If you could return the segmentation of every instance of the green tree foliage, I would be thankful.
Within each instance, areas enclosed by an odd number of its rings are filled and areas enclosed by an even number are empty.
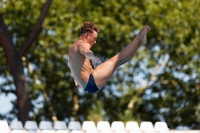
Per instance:
[[[198,126],[198,121],[196,121],[195,110],[196,102],[194,101],[199,101],[199,69],[198,67],[200,63],[198,57],[199,59],[199,49],[198,47],[200,42],[199,35],[199,27],[200,29],[199,20],[200,22],[198,7],[200,3],[196,1],[175,1],[165,2],[151,1],[146,6],[146,11],[149,11],[149,16],[148,20],[153,29],[154,34],[155,34],[150,46],[151,50],[151,55],[147,67],[150,68],[154,67],[157,72],[150,76],[149,78],[154,78],[153,82],[147,87],[146,96],[144,96],[144,100],[143,105],[146,109],[147,114],[150,114],[154,116],[153,119],[155,122],[161,116],[168,122],[171,128],[174,128],[181,125],[186,126],[184,125],[194,128]],[[148,115],[146,118],[152,119],[152,116]],[[151,6],[155,3],[160,6]]]
[[[64,120],[68,121],[72,118],[82,121],[87,120],[99,121],[100,120],[107,120],[111,122],[115,120],[129,121],[134,120],[140,122],[146,120],[154,122],[163,120],[167,122],[170,128],[175,128],[181,125],[196,129],[200,122],[196,118],[199,114],[199,109],[196,101],[199,101],[200,83],[199,55],[200,51],[198,47],[200,42],[199,38],[200,18],[200,14],[198,10],[200,2],[196,0],[188,1],[170,0],[166,1],[152,0],[145,0],[141,1],[133,0],[109,0],[105,1],[91,0],[76,0],[70,1],[56,0],[53,1],[43,24],[41,32],[35,40],[34,44],[22,58],[29,94],[33,107],[30,113],[30,118],[38,121],[43,120]],[[131,61],[123,65],[117,70],[104,88],[97,94],[93,95],[85,94],[82,89],[76,87],[70,75],[70,71],[67,64],[67,56],[69,47],[79,37],[79,29],[84,21],[91,21],[97,24],[101,30],[96,44],[93,48],[94,53],[104,61],[113,56],[129,43],[134,37],[142,26],[147,24],[151,26],[151,30],[148,35],[148,44],[140,47],[137,53]],[[40,11],[45,2],[44,0],[35,1],[23,0],[16,2],[11,0],[1,2],[1,11],[4,16],[5,23],[10,26],[9,31],[11,33],[16,49],[20,48],[37,22],[41,13]],[[6,80],[1,86],[3,92],[14,90],[13,83],[5,55],[1,46],[0,48],[2,54],[0,56],[1,71],[0,76]],[[10,113],[17,113],[14,110]],[[10,116],[3,116],[8,118]]]

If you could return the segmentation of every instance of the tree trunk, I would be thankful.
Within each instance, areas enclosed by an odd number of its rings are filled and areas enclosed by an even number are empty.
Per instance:
[[[2,14],[0,14],[0,42],[4,50],[11,72],[11,73],[13,76],[14,83],[16,88],[17,101],[18,115],[18,119],[24,124],[27,119],[28,121],[28,116],[30,109],[31,106],[29,97],[28,96],[28,92],[26,80],[23,69],[22,61],[20,56],[18,52],[16,50],[13,44],[12,39],[3,20]]]
[[[16,89],[17,101],[18,114],[18,118],[24,125],[25,121],[27,121],[29,116],[29,112],[31,108],[31,104],[30,100],[28,96],[28,88],[25,75],[24,74],[22,62],[21,57],[24,56],[27,51],[28,51],[40,32],[45,18],[52,2],[52,0],[46,0],[46,2],[41,12],[41,14],[35,27],[28,38],[27,39],[25,43],[22,47],[19,52],[16,49],[13,44],[11,35],[10,35],[6,26],[3,20],[3,16],[0,12],[0,43],[2,46],[4,50],[13,78]]]
[[[79,101],[78,96],[78,87],[76,86],[74,90],[73,88],[73,97],[72,95],[73,99],[73,109],[72,114],[75,121],[79,120],[78,119],[77,114],[79,113],[77,113],[79,109],[79,104],[78,99]]]

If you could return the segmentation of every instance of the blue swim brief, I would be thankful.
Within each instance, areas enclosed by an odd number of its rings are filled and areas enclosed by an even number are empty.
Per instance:
[[[99,90],[96,84],[92,74],[90,74],[88,82],[84,90],[86,92],[90,94],[93,94],[99,91]]]

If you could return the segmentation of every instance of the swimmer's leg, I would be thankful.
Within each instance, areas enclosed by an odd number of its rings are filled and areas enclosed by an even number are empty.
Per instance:
[[[100,89],[104,86],[109,79],[117,68],[121,65],[125,63],[131,59],[134,55],[141,44],[142,43],[146,43],[146,37],[148,30],[150,30],[149,26],[145,26],[138,34],[130,44],[125,47],[122,51],[110,59],[103,63],[98,66],[92,73],[96,83],[97,87]]]

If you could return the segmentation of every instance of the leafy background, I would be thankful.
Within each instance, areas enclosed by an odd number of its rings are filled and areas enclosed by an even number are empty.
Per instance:
[[[199,46],[200,42],[199,36],[200,24],[200,1],[196,0],[170,0],[166,1],[154,0],[145,0],[141,1],[137,0],[83,0],[54,0],[43,23],[41,31],[25,55],[21,57],[24,72],[28,86],[28,96],[31,100],[31,110],[29,113],[29,119],[38,121],[45,120],[64,120],[67,122],[74,119],[79,121],[92,120],[96,122],[100,120],[106,120],[111,122],[115,120],[120,120],[126,122],[132,120],[139,122],[144,121],[166,121],[170,129],[180,126],[185,126],[192,129],[198,129],[200,121],[200,66],[200,50]],[[107,84],[98,94],[93,95],[85,94],[81,88],[76,87],[70,74],[67,57],[70,45],[75,42],[79,35],[79,30],[84,21],[91,21],[97,24],[101,30],[96,45],[92,49],[96,56],[100,57],[104,61],[113,56],[126,46],[135,36],[140,29],[145,25],[149,25],[151,30],[148,34],[148,44],[140,47],[133,59],[119,68],[114,74]],[[0,13],[3,15],[4,21],[12,38],[13,44],[17,51],[22,47],[38,20],[45,2],[44,0],[30,1],[32,0],[0,0]],[[0,47],[0,76],[2,80],[0,86],[1,94],[7,94],[12,93],[16,96],[16,90],[8,62],[3,47]],[[17,100],[12,101],[13,109],[9,112],[5,114],[0,114],[0,118],[10,121],[17,117],[18,109]],[[2,46],[3,44],[0,40]]]

